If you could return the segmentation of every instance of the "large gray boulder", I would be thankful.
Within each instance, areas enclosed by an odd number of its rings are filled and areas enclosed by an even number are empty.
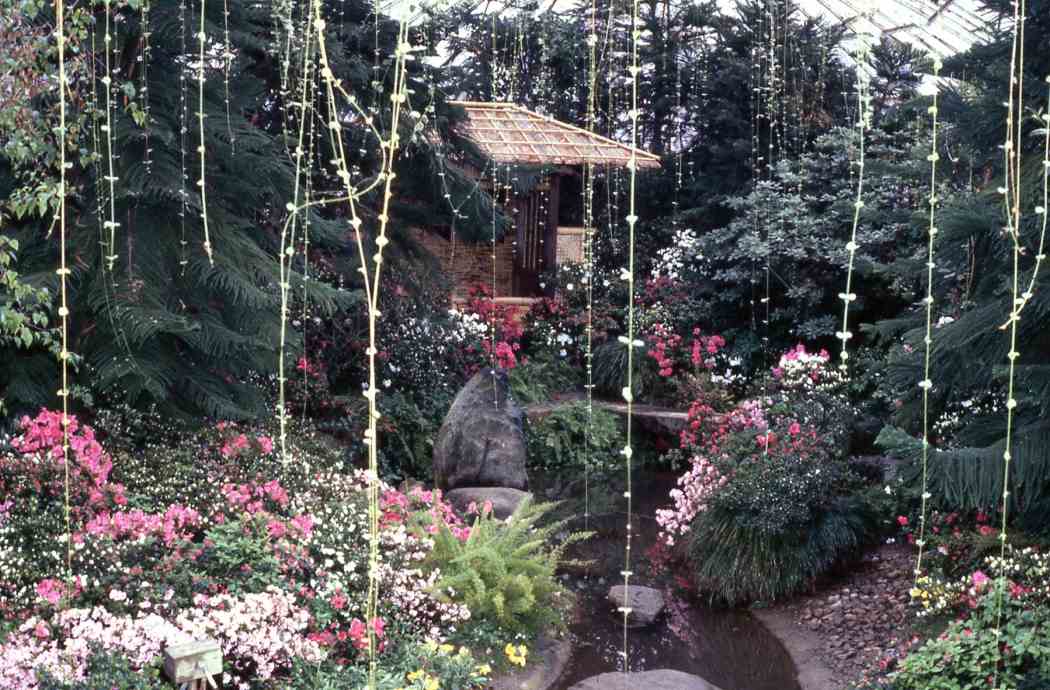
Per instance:
[[[625,674],[619,672],[602,674],[585,680],[572,686],[571,690],[720,690],[718,687],[699,677],[673,670],[653,670],[648,671]]]
[[[510,394],[506,371],[483,369],[474,376],[457,395],[438,434],[434,447],[433,460],[435,486],[445,491],[463,487],[506,487],[523,490],[528,488],[526,469],[526,444],[523,429],[523,413]]]
[[[626,598],[624,585],[618,585],[610,588],[607,599],[618,609],[626,604],[631,610],[627,618],[627,627],[644,627],[654,623],[663,611],[665,606],[663,593],[659,590],[642,586],[633,585],[628,588],[628,594]],[[617,615],[623,616],[618,611]]]
[[[491,502],[493,515],[498,519],[503,520],[513,514],[523,500],[532,495],[528,492],[505,487],[463,487],[448,491],[443,497],[461,514],[466,514],[473,503],[476,507],[477,511],[481,511],[486,502]]]

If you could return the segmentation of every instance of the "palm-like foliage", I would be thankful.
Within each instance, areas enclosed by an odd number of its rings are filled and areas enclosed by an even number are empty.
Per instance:
[[[971,191],[949,197],[938,213],[936,296],[939,314],[947,317],[935,331],[932,355],[933,418],[950,409],[963,416],[962,427],[949,447],[932,454],[932,493],[954,506],[990,508],[1002,503],[1008,332],[1003,328],[1011,309],[1012,240],[1002,231],[1006,223],[1001,194],[996,191],[1002,183],[1002,142],[1005,137],[1005,97],[1009,71],[1011,36],[1005,32],[997,41],[977,47],[948,63],[955,74],[967,76],[949,102],[949,116],[955,123],[957,140],[965,140],[975,165],[982,166]],[[1044,270],[1019,321],[1014,444],[1010,493],[1011,506],[1022,511],[1041,510],[1050,492],[1050,364],[1050,290]],[[1045,111],[1047,54],[1034,48],[1050,37],[1050,4],[1036,1],[1027,5],[1026,41],[1030,43],[1025,68],[1026,89],[1021,154],[1024,168],[1022,218],[1020,222],[1022,289],[1031,281],[1042,227],[1042,192],[1048,170],[1043,164],[1044,125],[1034,116]],[[921,412],[918,382],[922,377],[923,309],[918,305],[911,311],[876,325],[874,332],[904,344],[894,351],[886,372],[887,382],[901,402],[897,423],[914,432]],[[886,447],[901,455],[915,457],[915,442],[894,431],[883,435]],[[901,259],[887,268],[900,275],[917,269],[926,261],[924,251]],[[982,415],[969,411],[971,401],[989,400]],[[1012,7],[995,1],[988,6],[1012,16]]]
[[[156,406],[170,414],[241,418],[264,412],[281,331],[278,256],[287,203],[293,200],[296,171],[294,156],[306,2],[292,3],[292,35],[276,30],[274,18],[288,3],[229,1],[229,45],[225,44],[224,2],[205,2],[204,32],[208,38],[203,104],[197,99],[197,36],[201,3],[154,2],[145,25],[139,3],[112,2],[111,115],[115,244],[109,247],[109,159],[104,141],[104,30],[107,7],[99,1],[83,7],[87,33],[78,39],[83,58],[70,85],[69,107],[85,124],[69,141],[81,151],[70,176],[68,249],[71,255],[71,350],[85,359],[76,379],[83,394],[142,407]],[[390,62],[398,25],[385,17],[374,23],[367,2],[326,2],[328,58],[346,89],[368,105],[380,129],[387,121]],[[430,104],[424,68],[414,63],[411,76],[417,116],[404,123],[402,175],[395,193],[409,200],[395,208],[394,233],[424,216],[439,222],[451,212],[426,173],[434,170],[439,153],[469,158],[477,153],[447,144],[455,117],[438,97]],[[303,280],[304,257],[300,234],[288,281],[297,300],[307,299],[315,316],[354,306],[357,252],[350,250],[351,230],[337,204],[309,210],[311,262],[324,264],[326,280]],[[0,383],[12,408],[53,404],[58,368],[50,354],[3,349]],[[55,288],[58,234],[46,232],[50,219],[26,218],[6,229],[20,240],[19,272],[31,283]],[[316,197],[333,196],[342,185],[325,162],[333,158],[323,106],[318,98],[312,179]],[[378,171],[378,146],[345,109],[347,159],[365,183]],[[481,192],[474,207],[463,209],[461,224],[491,226],[491,201]],[[18,187],[26,178],[5,162],[0,168],[0,188]],[[366,230],[376,224],[375,195],[360,202]],[[291,328],[286,352],[292,363],[301,349],[300,329]],[[215,262],[203,252],[203,216],[207,213]],[[49,26],[46,10],[25,19],[27,30]],[[44,91],[33,96],[45,114],[54,103],[54,94]],[[201,150],[205,159],[206,210],[199,191]],[[391,260],[410,258],[411,242],[391,251]],[[454,168],[447,173],[452,186],[466,184]],[[204,142],[197,135],[198,108],[204,115]],[[227,49],[232,55],[227,82],[222,55]],[[285,79],[284,45],[292,45]],[[117,256],[111,271],[104,256]]]

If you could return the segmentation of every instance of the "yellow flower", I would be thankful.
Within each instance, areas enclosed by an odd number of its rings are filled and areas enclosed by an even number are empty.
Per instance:
[[[478,666],[477,671],[480,675],[487,676],[492,672],[492,668],[489,664],[485,663]]]
[[[442,644],[438,649],[441,654],[449,654],[456,649],[452,644]]]
[[[434,677],[428,676],[425,682],[424,686],[425,690],[439,690],[440,686],[439,681]]]
[[[458,651],[458,655],[462,657],[469,656],[470,652],[468,648],[464,646],[461,646]]]
[[[516,647],[512,644],[508,643],[504,650],[506,656],[511,663],[524,667],[526,664],[526,659],[528,650],[526,646],[520,645]]]

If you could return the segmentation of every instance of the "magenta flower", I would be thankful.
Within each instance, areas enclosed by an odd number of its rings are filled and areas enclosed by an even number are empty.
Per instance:
[[[268,454],[272,452],[274,448],[274,444],[272,439],[268,436],[263,435],[257,437],[257,441],[260,447],[261,453]]]
[[[64,593],[64,586],[60,581],[49,578],[41,581],[37,584],[36,590],[38,595],[52,605],[57,605]]]

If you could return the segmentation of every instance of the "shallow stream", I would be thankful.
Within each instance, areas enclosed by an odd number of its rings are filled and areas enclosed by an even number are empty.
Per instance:
[[[674,482],[673,475],[648,474],[636,480],[633,490],[637,512],[634,543],[632,547],[632,584],[662,588],[667,604],[664,615],[652,626],[628,630],[629,670],[674,669],[699,676],[725,690],[799,690],[794,664],[780,642],[746,610],[711,608],[691,598],[676,594],[670,573],[653,573],[644,551],[656,541],[658,526],[653,518],[655,509],[666,506],[668,493]],[[598,534],[573,552],[572,556],[593,562],[585,571],[562,575],[565,585],[577,593],[576,617],[569,627],[573,642],[573,654],[566,671],[551,690],[567,690],[575,683],[595,675],[622,669],[623,621],[606,598],[610,586],[622,584],[624,549],[623,513],[594,517],[591,522]]]

